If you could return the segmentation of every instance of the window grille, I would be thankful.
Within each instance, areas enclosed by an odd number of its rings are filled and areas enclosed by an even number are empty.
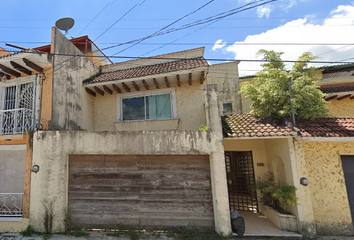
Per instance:
[[[34,82],[25,83],[3,87],[2,95],[2,99],[0,113],[0,125],[1,123],[0,135],[9,135],[22,134],[26,131],[33,130],[34,122],[35,121],[34,116]]]

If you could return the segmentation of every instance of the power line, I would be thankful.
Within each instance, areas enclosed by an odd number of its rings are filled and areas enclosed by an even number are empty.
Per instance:
[[[132,45],[112,55],[114,55],[118,54],[128,49],[145,40],[159,33],[169,27],[183,19],[197,12],[211,3],[216,0],[210,0],[210,1],[193,11],[187,14],[173,22],[167,25],[154,33],[147,36],[143,38],[142,38]]]
[[[317,43],[313,42],[309,43],[302,42],[287,42],[289,43],[281,42],[235,42],[231,43],[225,43],[225,46],[236,45],[299,45],[320,46],[334,46],[338,45],[339,46],[344,45],[353,46],[354,44],[354,43],[338,43],[321,42]],[[173,43],[155,42],[151,42],[147,43],[141,42],[140,45],[163,45],[167,44],[172,45],[206,45],[213,45],[216,43],[200,42],[187,42]],[[0,43],[6,43],[10,42],[15,44],[50,44],[50,42],[40,42],[18,41],[14,41],[8,40],[6,41],[0,41]],[[97,44],[105,45],[120,44],[125,44],[123,43],[118,43],[98,42],[94,43]],[[77,43],[81,43],[83,44],[87,42],[74,42]]]
[[[241,12],[260,6],[273,2],[277,1],[279,0],[269,0],[269,1],[261,3],[260,4],[245,8],[244,7],[255,4],[260,1],[255,1],[244,5],[242,6],[216,15],[203,19],[187,24],[181,26],[176,28],[171,28],[163,32],[160,32],[149,37],[150,38],[162,35],[176,31],[182,30],[190,27],[206,23],[227,17],[237,13]],[[121,45],[134,43],[139,41],[142,39],[146,40],[146,37],[143,37],[143,38],[132,40],[121,44],[115,45],[108,47],[100,49],[102,50],[106,50],[115,47],[121,46]],[[259,0],[262,1],[264,0]]]
[[[79,36],[93,21],[106,9],[112,2],[108,3],[94,18],[76,35]],[[114,3],[116,0],[113,2]]]
[[[175,61],[189,59],[191,58],[176,58],[156,57],[149,57],[129,56],[105,56],[109,58],[126,59],[151,59],[168,60]],[[207,61],[215,61],[222,62],[220,61],[226,62],[224,61],[230,62],[234,62],[238,61],[245,62],[270,62],[265,60],[251,59],[232,59],[212,58],[203,58]],[[298,62],[309,63],[316,63],[335,64],[349,64],[354,63],[354,62],[333,61],[308,61],[288,60],[283,60],[278,62],[283,62],[294,63]],[[57,56],[79,57],[87,57],[86,55],[68,54],[54,53],[48,53],[48,55]],[[25,53],[34,54],[42,54],[42,52],[27,52]],[[95,57],[99,58],[102,56],[96,56],[92,55],[94,56],[89,56],[91,59],[91,57]],[[0,51],[4,51],[5,50],[0,50]]]
[[[93,41],[95,41],[103,35],[109,30],[117,23],[128,14],[136,7],[138,6],[137,4],[135,5],[130,9],[121,17],[117,20],[108,28],[100,35]]]

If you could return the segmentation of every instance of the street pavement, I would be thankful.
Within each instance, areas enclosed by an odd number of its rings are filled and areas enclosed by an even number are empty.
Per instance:
[[[83,237],[78,237],[70,236],[63,234],[52,234],[49,240],[130,240],[133,238],[126,236],[121,236],[117,237],[107,236],[105,234],[97,233],[92,233],[87,236]],[[0,233],[0,240],[43,240],[43,235],[34,235],[30,237],[25,237],[18,233]],[[298,240],[301,238],[292,238],[282,237],[284,238],[276,237],[244,237],[242,238],[235,236],[229,238],[225,238],[225,240],[279,240],[283,239],[288,240],[292,240],[296,239]],[[168,236],[164,235],[158,236],[152,236],[144,234],[138,239],[141,240],[184,240],[178,236]],[[321,236],[316,238],[316,240],[354,240],[354,236]]]

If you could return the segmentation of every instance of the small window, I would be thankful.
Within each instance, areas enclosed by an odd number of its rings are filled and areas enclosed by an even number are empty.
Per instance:
[[[129,94],[130,93],[117,95],[118,99],[118,121],[150,120],[159,119],[166,119],[175,118],[176,116],[174,111],[175,107],[175,97],[174,91],[168,90],[151,90],[153,91],[142,92],[136,93],[136,92]]]
[[[231,112],[233,110],[232,107],[232,103],[223,103],[223,113]]]

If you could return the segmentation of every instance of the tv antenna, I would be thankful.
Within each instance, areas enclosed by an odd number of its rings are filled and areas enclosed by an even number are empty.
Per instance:
[[[66,31],[65,32],[65,36],[68,32],[68,30],[72,28],[74,24],[74,19],[68,17],[66,18],[62,18],[56,21],[55,25],[58,29]]]

